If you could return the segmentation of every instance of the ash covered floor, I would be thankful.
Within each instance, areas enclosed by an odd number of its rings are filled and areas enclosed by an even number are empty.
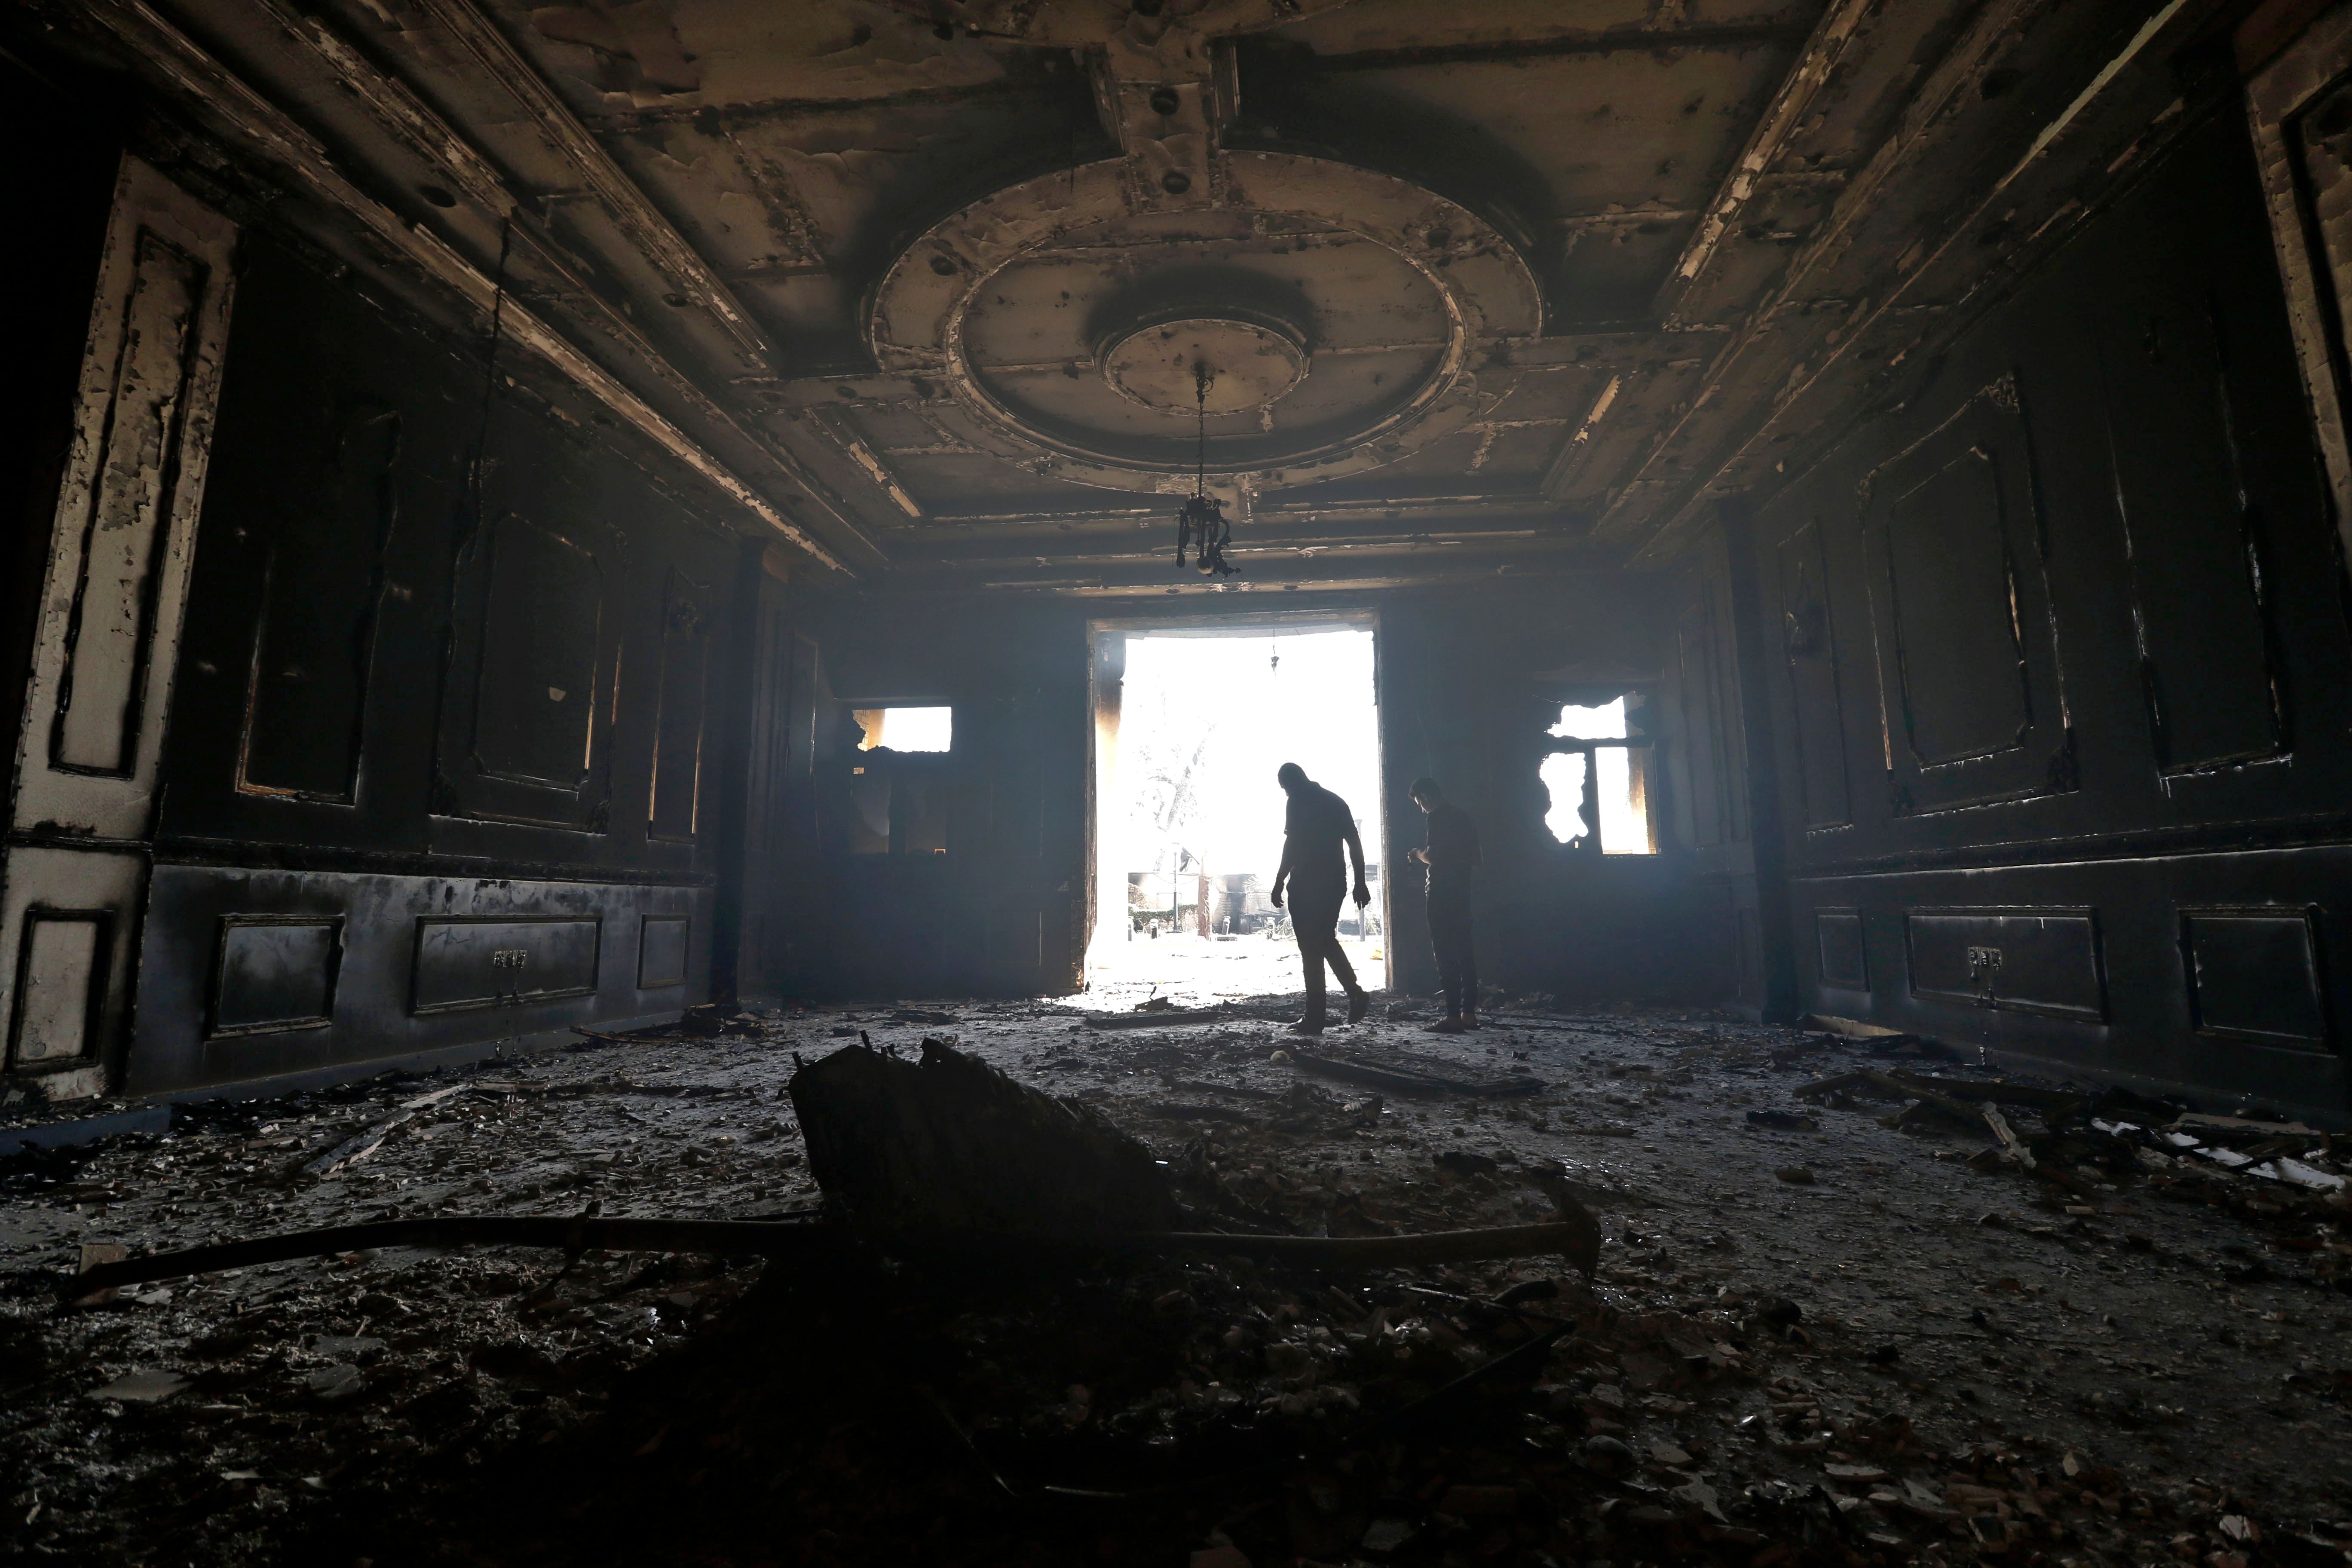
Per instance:
[[[266,1102],[181,1107],[174,1130],[7,1160],[0,1218],[0,1538],[12,1554],[91,1563],[1048,1563],[1840,1564],[2332,1564],[2352,1546],[2352,1215],[2323,1139],[2216,1125],[2167,1138],[2168,1109],[2100,1101],[2062,1142],[2013,1102],[2004,1113],[2036,1167],[2001,1159],[1988,1123],[1909,1111],[1881,1084],[1795,1095],[1860,1068],[1987,1080],[1990,1072],[1907,1049],[1671,1014],[1500,1017],[1476,1036],[1429,1037],[1410,1016],[1332,1031],[1310,1049],[1538,1093],[1390,1093],[1303,1067],[1273,998],[1210,1025],[1104,1030],[1055,1005],[927,1003],[757,1015],[719,1037],[641,1039]],[[816,1204],[784,1086],[794,1062],[859,1040],[890,1049],[941,1034],[1022,1080],[1090,1102],[1156,1149],[1229,1226],[1362,1235],[1538,1221],[1564,1194],[1596,1212],[1609,1238],[1590,1287],[1555,1259],[1354,1276],[1198,1257],[1077,1274],[888,1260],[816,1272],[672,1256],[385,1250],[133,1289],[113,1301],[59,1314],[54,1289],[85,1242],[148,1249],[397,1215],[557,1213],[742,1218],[788,1215]],[[2264,1178],[2293,1141],[2308,1186]]]

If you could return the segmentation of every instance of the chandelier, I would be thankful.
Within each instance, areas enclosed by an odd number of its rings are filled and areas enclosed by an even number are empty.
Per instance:
[[[1187,550],[1194,552],[1196,567],[1203,575],[1228,576],[1238,574],[1239,569],[1226,561],[1223,553],[1230,539],[1230,525],[1224,518],[1221,501],[1205,494],[1205,395],[1212,379],[1204,360],[1197,360],[1193,367],[1196,390],[1197,447],[1195,494],[1185,500],[1179,512],[1179,542],[1175,561],[1181,571],[1186,564]]]

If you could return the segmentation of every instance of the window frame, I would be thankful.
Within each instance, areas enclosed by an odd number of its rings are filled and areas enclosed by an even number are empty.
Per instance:
[[[1630,859],[1653,858],[1663,852],[1655,786],[1659,752],[1657,737],[1650,731],[1656,694],[1643,685],[1610,688],[1596,700],[1581,700],[1593,693],[1588,689],[1544,693],[1540,700],[1555,713],[1546,731],[1562,721],[1558,710],[1570,706],[1596,707],[1622,700],[1625,704],[1624,725],[1628,735],[1621,738],[1589,738],[1542,734],[1538,740],[1537,769],[1552,755],[1580,754],[1585,760],[1582,795],[1576,812],[1587,830],[1570,840],[1552,839],[1555,850],[1570,856]],[[1603,845],[1601,811],[1599,753],[1610,749],[1646,751],[1648,786],[1644,792],[1643,808],[1648,830],[1649,849],[1641,851],[1608,851]]]
[[[950,858],[954,850],[953,785],[958,751],[956,719],[960,705],[950,699],[919,698],[892,700],[842,700],[847,713],[902,709],[945,710],[950,713],[950,743],[943,751],[902,751],[887,744],[851,746],[846,754],[848,802],[843,848],[850,862],[867,865],[940,861]],[[887,836],[885,848],[857,848],[856,780],[863,775],[877,779],[887,791]],[[938,842],[926,849],[909,844],[910,801],[917,794],[926,797],[923,814],[938,828]]]

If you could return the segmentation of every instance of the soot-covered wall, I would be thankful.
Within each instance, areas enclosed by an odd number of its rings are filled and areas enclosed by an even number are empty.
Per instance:
[[[2342,1114],[2352,879],[2352,672],[2346,589],[2242,114],[2217,108],[1906,395],[1770,502],[1756,519],[1753,585],[1766,631],[1759,670],[1771,695],[1795,976],[1808,1006],[2111,1072]]]
[[[773,990],[852,995],[1058,993],[1079,985],[1090,906],[1087,826],[1094,715],[1088,623],[1097,617],[1132,626],[1150,603],[859,596],[812,601],[800,623],[811,659],[804,784],[753,792],[792,812],[804,787],[813,843],[807,897],[776,911],[745,958]],[[1611,573],[1559,576],[1464,590],[1381,595],[1346,605],[1377,616],[1385,801],[1354,803],[1361,817],[1386,812],[1396,984],[1420,992],[1436,984],[1414,882],[1402,855],[1423,840],[1423,822],[1404,792],[1415,774],[1433,773],[1480,822],[1488,858],[1478,902],[1484,976],[1491,984],[1602,998],[1730,994],[1736,912],[1694,853],[1683,805],[1688,759],[1668,579]],[[1627,689],[1648,695],[1659,768],[1652,799],[1661,853],[1625,858],[1560,846],[1543,826],[1549,797],[1536,775],[1559,705]],[[955,706],[955,747],[938,775],[947,794],[945,854],[850,854],[851,706],[943,701]],[[1254,614],[1254,601],[1192,597],[1165,618],[1183,626]],[[1282,811],[1269,756],[1265,812]],[[753,883],[785,880],[754,867]]]
[[[703,995],[709,970],[721,767],[745,549],[597,426],[503,384],[488,399],[481,342],[462,346],[256,233],[243,254],[175,694],[126,1088],[135,1092],[280,1077],[364,1060],[414,1057],[567,1026],[668,1016]],[[478,494],[470,458],[488,451]]]

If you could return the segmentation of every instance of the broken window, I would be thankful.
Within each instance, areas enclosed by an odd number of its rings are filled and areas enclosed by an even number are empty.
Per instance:
[[[945,856],[948,852],[948,754],[951,751],[953,709],[947,706],[881,706],[851,710],[862,735],[852,759],[848,838],[853,856]]]
[[[903,706],[853,710],[854,717],[864,733],[858,748],[862,752],[884,749],[902,752],[946,752],[951,749],[953,708],[946,706]]]
[[[1563,702],[1547,737],[1538,776],[1550,795],[1545,823],[1554,838],[1572,850],[1616,855],[1654,855],[1657,848],[1650,805],[1651,740],[1646,732],[1648,704],[1642,693],[1622,693],[1603,702],[1587,705]]]

